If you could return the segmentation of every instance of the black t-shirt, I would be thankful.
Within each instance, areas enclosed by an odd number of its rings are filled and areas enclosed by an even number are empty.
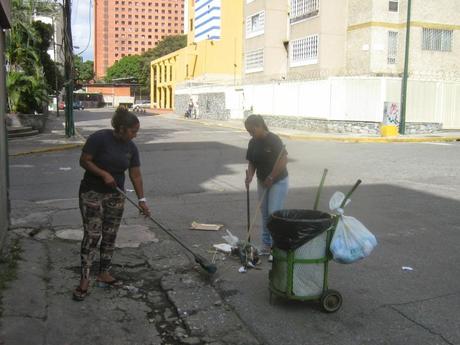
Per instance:
[[[130,168],[140,166],[139,152],[135,144],[131,141],[125,142],[115,137],[113,131],[109,129],[104,129],[96,132],[89,136],[82,150],[85,153],[90,154],[93,158],[93,163],[98,167],[110,173],[114,178],[118,187],[124,189],[125,171]],[[115,191],[106,185],[101,177],[94,174],[86,170],[81,184],[80,191],[85,192],[91,190],[101,193],[112,193]]]
[[[246,157],[247,160],[253,164],[256,169],[257,178],[262,181],[263,181],[270,175],[277,160],[282,155],[282,151],[286,153],[285,147],[280,138],[276,135],[268,131],[268,135],[262,139],[258,139],[252,138],[249,142]],[[288,176],[288,172],[286,168],[276,177],[275,182],[281,180]]]

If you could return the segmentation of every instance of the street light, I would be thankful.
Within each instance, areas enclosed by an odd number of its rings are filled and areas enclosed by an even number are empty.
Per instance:
[[[409,60],[410,38],[411,4],[412,0],[408,0],[407,14],[406,29],[405,56],[404,65],[404,69],[402,81],[401,94],[401,109],[400,118],[399,133],[403,135],[405,134],[406,120],[406,114],[407,92],[408,76]]]

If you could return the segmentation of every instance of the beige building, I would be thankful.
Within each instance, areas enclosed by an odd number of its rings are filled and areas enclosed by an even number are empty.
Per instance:
[[[245,0],[244,81],[253,82],[287,79],[305,79],[341,75],[379,75],[398,76],[403,72],[407,5],[407,0]],[[410,75],[448,79],[452,77],[458,78],[460,74],[455,65],[460,58],[460,7],[457,0],[412,0],[412,9],[410,56]]]

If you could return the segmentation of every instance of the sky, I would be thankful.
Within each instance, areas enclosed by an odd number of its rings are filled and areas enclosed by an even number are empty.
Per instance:
[[[84,61],[89,60],[93,60],[93,33],[91,32],[93,25],[93,14],[91,10],[91,5],[93,0],[73,0],[72,3],[72,17],[71,17],[74,51],[77,55],[80,51]]]

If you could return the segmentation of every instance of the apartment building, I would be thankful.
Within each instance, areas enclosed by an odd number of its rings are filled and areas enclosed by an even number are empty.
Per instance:
[[[324,0],[246,0],[244,12],[245,21],[244,56],[244,79],[249,82],[289,79],[306,79],[339,75],[382,75],[397,76],[401,74],[403,69],[407,10],[407,0],[350,0],[346,1]],[[454,67],[460,56],[460,7],[455,0],[412,0],[412,7],[410,57],[410,72],[414,75],[441,76],[445,78],[458,73],[458,68]]]
[[[242,72],[243,4],[243,0],[194,0],[188,2],[188,10],[189,16],[187,38],[187,46],[151,62],[151,99],[161,108],[170,108],[183,109],[188,103],[190,95],[176,97],[177,88],[189,83],[201,84],[226,83],[235,84],[240,81]]]
[[[96,79],[102,78],[108,68],[124,56],[139,55],[156,46],[165,36],[182,34],[184,30],[184,0],[94,0],[94,31],[95,35],[94,44],[94,67]]]
[[[298,78],[325,70],[335,70],[344,68],[346,61],[347,1],[321,0],[246,0],[245,11],[245,39],[244,44],[245,54],[244,58],[245,64],[244,72],[246,81],[263,81]]]
[[[399,75],[403,72],[407,13],[407,0],[375,0],[371,1],[349,0],[348,9],[347,48],[347,69],[353,73],[377,75]],[[448,79],[460,74],[456,64],[460,57],[460,7],[457,0],[412,0],[412,8],[409,58],[409,71],[412,76],[429,77]]]

